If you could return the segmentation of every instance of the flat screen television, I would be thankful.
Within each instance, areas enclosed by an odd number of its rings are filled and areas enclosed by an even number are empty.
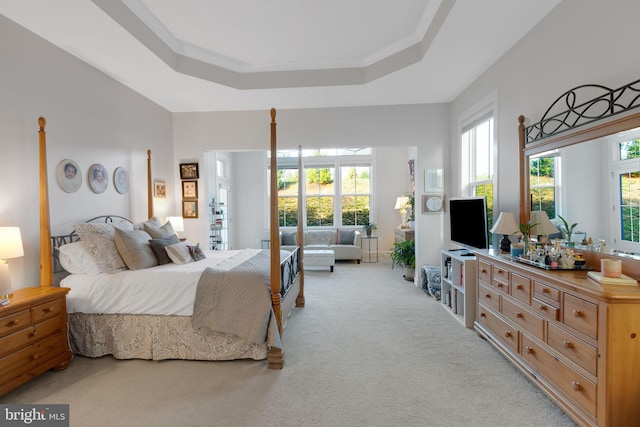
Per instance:
[[[465,248],[474,249],[486,249],[489,247],[488,242],[488,234],[487,213],[486,198],[484,197],[467,197],[453,198],[449,199],[450,232],[451,231],[450,240],[455,243]]]

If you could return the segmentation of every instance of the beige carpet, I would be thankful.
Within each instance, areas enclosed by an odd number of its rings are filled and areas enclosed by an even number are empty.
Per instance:
[[[387,257],[377,264],[337,263],[334,273],[318,271],[306,273],[306,308],[294,310],[285,332],[286,364],[282,371],[268,370],[265,361],[202,362],[178,361],[119,361],[109,357],[94,359],[76,357],[66,371],[47,373],[0,398],[0,403],[69,403],[71,426],[472,426],[574,426],[569,418],[489,345],[472,331],[464,328],[434,300],[413,284],[403,280],[400,270],[392,270]]]

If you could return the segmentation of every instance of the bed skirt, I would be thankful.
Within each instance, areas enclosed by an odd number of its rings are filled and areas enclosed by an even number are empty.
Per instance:
[[[160,360],[172,359],[191,360],[224,360],[247,359],[262,360],[267,358],[267,344],[256,344],[232,335],[203,335],[191,326],[191,317],[183,316],[138,315],[120,314],[93,314],[71,313],[69,317],[69,338],[72,351],[77,354],[89,357],[98,357],[110,355],[118,359],[137,359]]]

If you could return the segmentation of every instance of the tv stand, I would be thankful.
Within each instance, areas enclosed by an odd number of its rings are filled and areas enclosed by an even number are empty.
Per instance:
[[[475,254],[470,252],[467,248],[460,249],[446,250],[441,251],[441,304],[460,321],[466,328],[473,328],[476,315],[476,259]]]

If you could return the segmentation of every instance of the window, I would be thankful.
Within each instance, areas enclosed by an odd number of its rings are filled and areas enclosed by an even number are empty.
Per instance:
[[[468,184],[468,194],[472,196],[485,196],[487,201],[487,206],[488,228],[493,226],[494,182],[494,145],[493,120],[492,113],[482,116],[467,126],[463,128],[461,139],[463,153],[468,153],[468,158],[466,156]]]
[[[372,199],[371,177],[373,170],[373,152],[371,148],[353,148],[302,150],[302,159],[304,183],[302,190],[304,205],[303,214],[304,218],[303,223],[307,227],[359,227],[373,220],[370,216]],[[283,227],[292,227],[297,225],[297,199],[299,182],[297,150],[280,150],[278,154],[278,178],[279,224]]]
[[[617,151],[618,159],[616,167],[614,169],[614,176],[616,179],[616,186],[617,202],[615,208],[618,213],[617,233],[618,249],[638,253],[640,246],[637,244],[640,243],[640,169],[638,159],[640,159],[640,139],[634,139],[632,140],[624,141],[617,144]]]
[[[560,195],[558,183],[556,178],[560,172],[560,157],[547,153],[535,158],[530,158],[529,163],[530,201],[530,211],[536,211],[541,210],[546,212],[548,217],[552,219],[556,218],[557,212],[557,201]]]

